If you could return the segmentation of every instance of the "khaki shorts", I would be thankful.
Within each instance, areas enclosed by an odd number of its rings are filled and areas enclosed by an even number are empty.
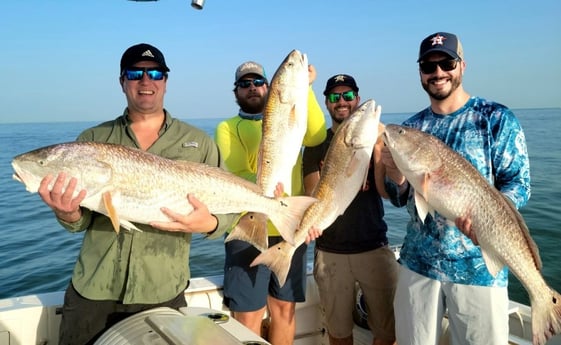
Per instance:
[[[368,325],[377,338],[390,341],[395,339],[395,334],[393,302],[399,267],[394,254],[387,245],[371,251],[354,254],[336,254],[315,249],[314,276],[317,283],[329,334],[335,338],[343,338],[351,336],[354,325],[353,312],[356,307],[355,282],[357,282],[362,290],[367,307],[368,319]]]

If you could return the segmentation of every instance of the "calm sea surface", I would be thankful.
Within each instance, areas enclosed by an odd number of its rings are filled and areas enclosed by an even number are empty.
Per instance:
[[[56,222],[52,213],[42,202],[37,194],[28,194],[23,185],[12,179],[11,159],[16,155],[46,145],[74,140],[81,130],[96,124],[85,122],[57,123],[0,124],[0,298],[64,290],[69,280],[81,243],[82,235],[68,233]],[[532,195],[529,202],[521,211],[533,236],[539,247],[543,266],[543,274],[547,282],[557,291],[561,291],[561,235],[561,180],[558,176],[561,172],[561,142],[558,137],[561,132],[561,108],[548,109],[523,109],[515,111],[525,131],[530,156],[532,180]],[[193,277],[222,274],[224,253],[222,240],[204,240],[195,234],[191,254],[191,267]],[[392,245],[398,245],[403,237],[407,217],[405,209],[397,209],[386,202],[386,221],[389,226],[389,237]],[[527,293],[513,275],[510,280],[510,297],[516,301],[528,303]],[[188,122],[213,134],[215,126],[222,119],[189,119]],[[386,123],[399,123],[411,114],[382,114],[382,121]],[[311,246],[308,250],[308,263],[313,259]]]

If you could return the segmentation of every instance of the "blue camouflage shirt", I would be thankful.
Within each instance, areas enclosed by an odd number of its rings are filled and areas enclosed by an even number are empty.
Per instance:
[[[485,178],[512,201],[517,208],[524,206],[530,197],[530,176],[529,161],[524,133],[514,114],[506,106],[477,97],[471,97],[464,106],[454,113],[443,115],[433,113],[430,106],[403,122],[404,126],[416,128],[436,136],[474,165]],[[410,188],[407,198],[407,210],[411,217],[407,225],[407,229],[400,255],[400,262],[413,271],[430,278],[445,282],[473,285],[503,287],[507,286],[508,271],[506,267],[495,277],[491,276],[484,262],[480,248],[476,245],[455,226],[437,213],[434,218],[429,215],[423,224],[416,212],[413,189]],[[388,189],[393,205],[403,206],[396,192],[396,184]]]

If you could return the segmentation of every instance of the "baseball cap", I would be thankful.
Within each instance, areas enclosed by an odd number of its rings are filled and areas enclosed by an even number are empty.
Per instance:
[[[359,89],[354,78],[351,76],[344,74],[337,74],[328,79],[327,84],[326,82],[326,87],[323,93],[325,95],[327,95],[330,90],[337,86],[346,86],[350,87],[356,92],[360,91],[359,90]]]
[[[437,32],[427,37],[422,41],[419,52],[419,56],[417,62],[421,61],[427,54],[435,52],[441,52],[446,54],[455,59],[463,59],[463,49],[461,43],[459,39],[456,35],[450,33],[442,32]]]
[[[130,67],[136,63],[142,61],[153,61],[159,64],[166,72],[170,71],[165,62],[164,56],[160,50],[153,46],[145,43],[141,43],[130,47],[123,53],[120,64],[121,72],[126,68]]]
[[[239,79],[248,74],[255,74],[260,76],[265,79],[267,79],[264,68],[258,63],[257,63],[253,61],[247,61],[242,64],[236,69],[235,76],[235,81],[236,83]]]

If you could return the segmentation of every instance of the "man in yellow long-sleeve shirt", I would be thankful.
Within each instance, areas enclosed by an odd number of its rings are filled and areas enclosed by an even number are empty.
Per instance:
[[[234,318],[261,336],[261,322],[268,306],[270,318],[269,333],[264,335],[273,345],[293,344],[295,329],[295,302],[303,302],[305,298],[306,276],[306,243],[298,248],[294,255],[286,282],[281,289],[275,275],[265,265],[248,266],[260,252],[249,243],[237,239],[225,243],[224,303],[232,312]],[[235,174],[253,182],[256,181],[259,148],[262,136],[262,118],[268,92],[268,81],[263,67],[256,62],[248,61],[238,67],[235,74],[234,94],[240,109],[238,115],[219,123],[216,129],[215,138],[227,169]],[[309,66],[310,84],[308,99],[308,114],[307,129],[302,145],[307,146],[317,146],[325,140],[326,132],[325,119],[311,86],[316,76],[314,66]],[[300,154],[293,170],[291,195],[303,195],[302,157]],[[269,245],[274,245],[283,239],[273,226],[269,226]]]

